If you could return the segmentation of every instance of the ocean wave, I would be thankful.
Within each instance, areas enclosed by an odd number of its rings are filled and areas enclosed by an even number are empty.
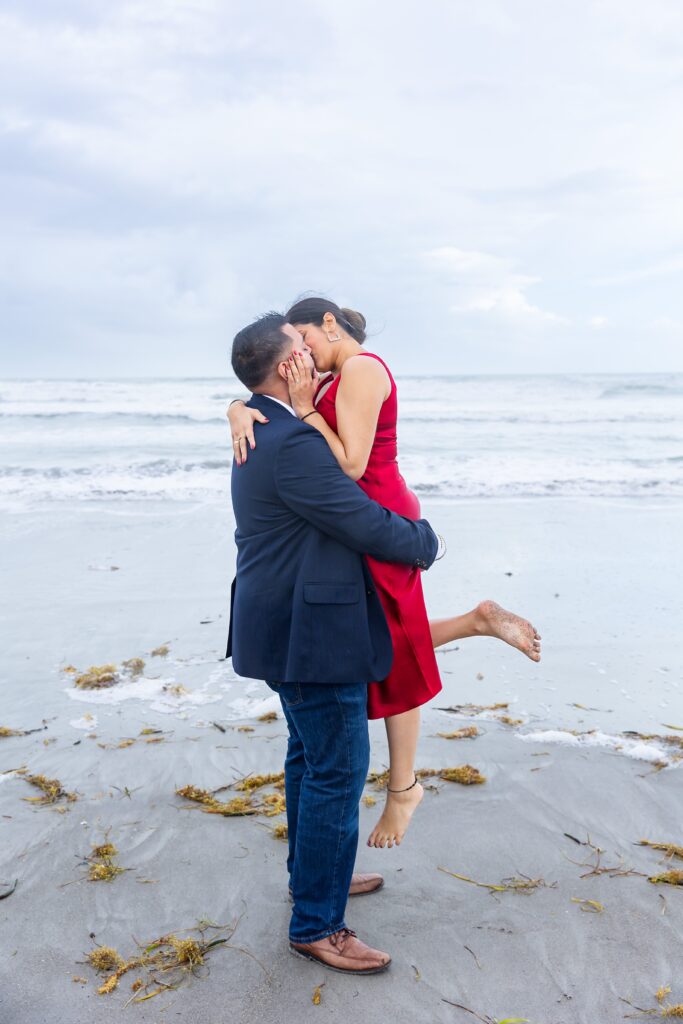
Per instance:
[[[46,502],[120,500],[140,501],[155,499],[173,502],[187,500],[229,501],[230,482],[228,462],[208,461],[191,467],[166,466],[162,468],[151,464],[133,469],[103,472],[94,467],[79,467],[69,470],[53,467],[47,472],[34,469],[0,473],[0,501],[12,507],[22,503],[29,505]],[[683,478],[605,479],[576,478],[564,480],[499,480],[469,477],[465,479],[413,480],[410,487],[423,502],[431,500],[555,498],[683,498]]]
[[[512,413],[498,409],[488,411],[460,409],[455,415],[452,411],[453,402],[446,410],[426,401],[425,408],[409,409],[414,403],[405,403],[399,422],[399,431],[404,433],[412,427],[445,427],[449,425],[471,427],[546,427],[550,429],[568,427],[601,429],[606,426],[652,426],[673,425],[680,422],[681,414],[673,410],[667,413],[651,409],[637,413],[624,411],[620,416],[600,410],[569,415],[552,407],[526,410]],[[33,425],[37,429],[43,424],[68,427],[72,424],[80,430],[91,427],[93,431],[102,431],[109,424],[114,427],[119,424],[125,427],[141,425],[149,431],[148,438],[152,437],[153,428],[220,426],[227,430],[228,422],[224,409],[177,413],[136,410],[125,411],[101,408],[87,410],[72,410],[30,411],[24,410],[0,411],[0,423],[5,422],[3,429],[11,429],[13,422],[29,428]]]
[[[430,498],[514,498],[579,497],[601,498],[608,497],[683,497],[683,478],[672,480],[663,479],[631,480],[574,479],[561,481],[527,481],[519,480],[503,482],[467,481],[415,482],[410,488],[419,496]]]
[[[99,408],[95,410],[41,411],[0,411],[0,419],[15,420],[92,420],[94,427],[98,421],[145,421],[156,424],[175,423],[227,423],[226,417],[209,410],[204,414],[151,412],[142,410],[126,411]]]
[[[422,499],[440,501],[498,498],[682,498],[683,486],[683,376],[592,376],[481,378],[399,377],[399,464],[404,478]],[[229,501],[230,440],[225,408],[229,399],[241,393],[241,386],[229,378],[197,381],[22,381],[0,383],[0,501],[13,508],[53,501]]]
[[[580,733],[576,733],[561,729],[539,730],[515,734],[518,740],[525,742],[548,744],[555,743],[577,747],[595,747],[612,750],[624,756],[676,768],[681,763],[671,756],[676,753],[667,744],[665,738],[657,737],[650,739],[634,738],[621,734],[616,735],[603,732],[597,729]]]
[[[640,414],[626,413],[620,416],[595,414],[589,415],[585,414],[570,417],[558,415],[556,410],[550,409],[533,413],[529,411],[512,415],[494,411],[485,415],[478,413],[469,414],[462,412],[456,415],[445,414],[435,409],[426,412],[401,414],[400,425],[411,424],[487,424],[524,425],[557,427],[564,426],[594,426],[598,429],[604,425],[653,424],[677,423],[681,416],[652,413],[648,411]]]
[[[676,380],[656,383],[650,382],[625,382],[604,389],[597,399],[628,397],[640,395],[649,395],[659,397],[676,397],[683,396],[683,383]]]
[[[108,476],[128,472],[132,478],[161,478],[176,474],[190,474],[205,470],[219,470],[223,476],[230,467],[231,459],[227,456],[223,459],[210,459],[193,462],[184,462],[162,458],[123,468],[97,466],[99,465],[64,467],[55,466],[43,467],[9,466],[0,467],[0,478],[29,478],[50,480],[89,477],[104,479]]]

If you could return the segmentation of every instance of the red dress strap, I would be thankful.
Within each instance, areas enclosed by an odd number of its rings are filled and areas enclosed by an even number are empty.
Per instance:
[[[385,369],[389,375],[389,377],[393,380],[391,372],[387,365],[384,361],[378,354],[372,352],[366,351],[361,352],[357,355],[366,356],[375,359],[380,362]]]

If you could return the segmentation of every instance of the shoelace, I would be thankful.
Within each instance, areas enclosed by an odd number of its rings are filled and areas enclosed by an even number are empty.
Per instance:
[[[330,937],[330,941],[333,946],[338,947],[340,952],[342,952],[347,939],[351,936],[356,937],[356,932],[348,928],[344,928]]]

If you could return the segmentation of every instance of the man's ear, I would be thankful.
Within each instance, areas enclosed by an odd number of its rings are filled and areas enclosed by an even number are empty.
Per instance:
[[[288,365],[286,361],[282,360],[277,367],[277,372],[280,378],[286,382],[288,378],[287,375],[287,369]]]

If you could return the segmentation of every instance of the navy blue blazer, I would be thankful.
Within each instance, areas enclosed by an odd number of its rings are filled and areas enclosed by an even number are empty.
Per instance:
[[[344,474],[321,434],[268,397],[254,394],[247,404],[260,410],[270,419],[267,425],[256,424],[257,444],[244,465],[232,467],[232,499],[236,523],[237,563],[231,598],[230,628],[226,658],[232,656],[234,671],[243,676],[277,682],[351,683],[385,679],[391,667],[393,651],[387,622],[362,553],[383,561],[401,563],[426,569],[434,562],[439,541],[426,520],[412,521],[391,512],[369,499],[357,484]]]

